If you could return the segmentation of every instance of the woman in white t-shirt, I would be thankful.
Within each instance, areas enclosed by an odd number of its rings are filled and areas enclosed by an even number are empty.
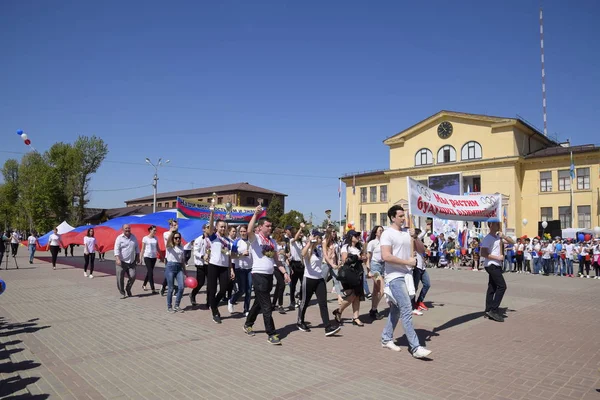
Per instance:
[[[95,252],[97,248],[96,240],[94,236],[94,228],[89,228],[85,237],[84,238],[84,277],[88,277],[87,270],[88,264],[90,267],[89,278],[93,278],[93,274],[95,257]]]
[[[10,241],[11,247],[12,257],[15,258],[17,254],[20,238],[19,234],[16,230],[12,232]]]
[[[185,262],[185,258],[183,246],[181,245],[182,237],[180,231],[172,231],[166,243],[166,259],[165,274],[167,281],[168,288],[167,291],[167,310],[169,313],[180,312],[185,312],[179,306],[182,298],[184,287],[184,280],[186,276]],[[175,308],[172,307],[172,296],[174,288],[174,282],[176,278],[178,286],[175,302]]]
[[[302,286],[301,303],[298,312],[298,317],[297,326],[299,330],[307,332],[311,330],[305,322],[305,314],[313,295],[316,294],[322,320],[325,330],[325,335],[330,336],[336,334],[341,329],[338,323],[331,324],[328,315],[326,282],[324,278],[322,269],[323,263],[322,233],[314,229],[308,241],[302,250],[302,258],[305,265]]]
[[[172,233],[173,232],[178,230],[178,220],[176,219],[169,219],[169,231],[164,232],[163,235],[163,242],[165,250],[165,256],[166,254],[166,247],[168,239]],[[167,289],[167,280],[165,275],[160,292],[161,296],[164,296]],[[175,286],[174,290],[177,291],[177,286]],[[166,263],[166,259],[162,259],[164,260],[162,261]]]
[[[383,226],[375,226],[372,230],[367,241],[367,277],[372,278],[373,280],[373,286],[371,302],[371,309],[369,313],[372,320],[381,320],[383,317],[377,310],[379,302],[383,296],[383,290],[384,286],[383,282],[385,273],[384,268],[384,264],[381,253],[380,238],[383,231]]]
[[[158,241],[156,234],[157,229],[155,225],[151,225],[148,229],[148,235],[143,237],[139,263],[143,262],[146,267],[146,273],[142,288],[143,290],[147,290],[147,284],[149,284],[153,295],[158,293],[155,289],[153,271],[157,261],[159,253]]]
[[[58,232],[57,228],[54,228],[53,232],[48,238],[48,243],[46,247],[46,251],[50,250],[53,268],[55,271],[56,267],[57,257],[61,247],[64,247],[60,236]]]
[[[28,238],[27,240],[28,242],[29,256],[30,254],[29,263],[33,265],[33,259],[35,254],[36,248],[38,241],[36,236],[36,232],[32,232]],[[0,261],[1,263],[1,259],[0,257]]]
[[[357,285],[352,285],[342,282],[343,296],[343,300],[341,306],[333,312],[337,322],[340,323],[342,314],[347,307],[352,306],[353,315],[352,324],[363,328],[364,324],[359,318],[360,306],[360,301],[364,300],[363,277],[364,273],[362,263],[367,259],[366,255],[362,253],[362,244],[360,240],[360,232],[350,230],[347,234],[341,252],[342,264],[345,264],[348,259],[355,262],[354,269],[361,283]]]

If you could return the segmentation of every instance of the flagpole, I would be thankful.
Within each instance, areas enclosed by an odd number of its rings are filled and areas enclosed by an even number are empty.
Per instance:
[[[339,203],[339,217],[340,233],[339,231],[340,236],[340,238],[343,233],[342,216],[342,206],[341,187],[341,179],[339,179],[338,191]]]
[[[570,190],[570,205],[571,219],[570,224],[571,222],[571,228],[574,228],[574,220],[573,199],[573,186],[575,175],[575,170],[572,151],[571,150],[570,156],[571,160],[570,169],[570,177],[571,181]]]

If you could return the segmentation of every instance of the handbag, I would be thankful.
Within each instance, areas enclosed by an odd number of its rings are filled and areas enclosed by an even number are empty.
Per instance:
[[[362,284],[361,276],[357,271],[356,264],[361,262],[359,261],[357,256],[351,255],[346,259],[346,261],[339,269],[337,273],[337,277],[338,281],[345,285],[352,287],[359,286]]]

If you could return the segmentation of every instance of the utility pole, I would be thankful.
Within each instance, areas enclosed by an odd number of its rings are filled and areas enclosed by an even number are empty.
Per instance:
[[[153,213],[156,213],[157,194],[158,172],[158,168],[161,166],[170,162],[170,160],[166,160],[163,165],[163,163],[161,158],[159,158],[157,163],[155,164],[151,162],[149,158],[146,158],[145,160],[147,164],[151,165],[155,170],[152,186],[153,186]]]

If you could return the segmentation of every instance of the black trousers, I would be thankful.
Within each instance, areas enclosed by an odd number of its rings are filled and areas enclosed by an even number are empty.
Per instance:
[[[295,304],[295,293],[298,282],[302,285],[304,273],[304,267],[301,261],[296,261],[292,260],[290,263],[290,268],[292,271],[290,286],[290,304]]]
[[[326,283],[324,279],[316,279],[305,277],[303,277],[302,286],[301,304],[298,315],[298,323],[303,323],[305,318],[305,314],[313,295],[316,294],[322,320],[324,325],[327,326],[330,324],[327,304],[327,294]]]
[[[507,288],[502,272],[502,267],[494,265],[491,265],[485,268],[489,276],[488,287],[486,298],[486,305],[485,312],[492,311],[497,312]]]
[[[220,315],[218,309],[218,305],[225,295],[229,284],[230,283],[229,268],[210,264],[207,265],[207,294],[209,298],[209,302],[213,315]],[[217,293],[217,283],[219,287],[219,289]]]
[[[195,299],[201,288],[204,286],[206,278],[207,270],[207,266],[205,265],[195,265],[196,269],[196,278],[198,283],[196,287],[192,291],[190,295],[191,299],[195,301]],[[207,298],[206,303],[208,306],[209,302],[208,291],[207,292]]]
[[[255,294],[255,299],[247,317],[245,325],[251,327],[253,326],[259,313],[262,313],[265,327],[266,334],[270,336],[276,333],[274,322],[272,316],[272,307],[270,293],[273,286],[273,274],[264,274],[252,273],[252,281]]]
[[[146,286],[146,284],[150,283],[151,290],[155,292],[154,279],[154,274],[153,276],[155,266],[158,258],[154,258],[144,257],[144,263],[146,267],[146,275],[142,286]]]
[[[523,255],[516,255],[516,262],[517,266],[516,267],[517,271],[523,271],[523,259],[524,259]]]
[[[87,272],[88,264],[90,267],[90,275],[93,274],[94,269],[95,253],[94,251],[94,253],[86,254],[84,254],[84,272]]]
[[[279,306],[283,306],[283,300],[285,289],[285,283],[284,276],[278,268],[275,268],[274,272],[274,276],[277,282],[276,284],[272,302],[273,308],[275,308],[279,303]]]
[[[11,250],[12,256],[16,256],[17,254],[19,244],[17,243],[10,243],[11,247]]]
[[[58,253],[60,252],[60,246],[51,246],[53,245],[49,246],[51,254],[52,264],[54,268],[56,265]]]

